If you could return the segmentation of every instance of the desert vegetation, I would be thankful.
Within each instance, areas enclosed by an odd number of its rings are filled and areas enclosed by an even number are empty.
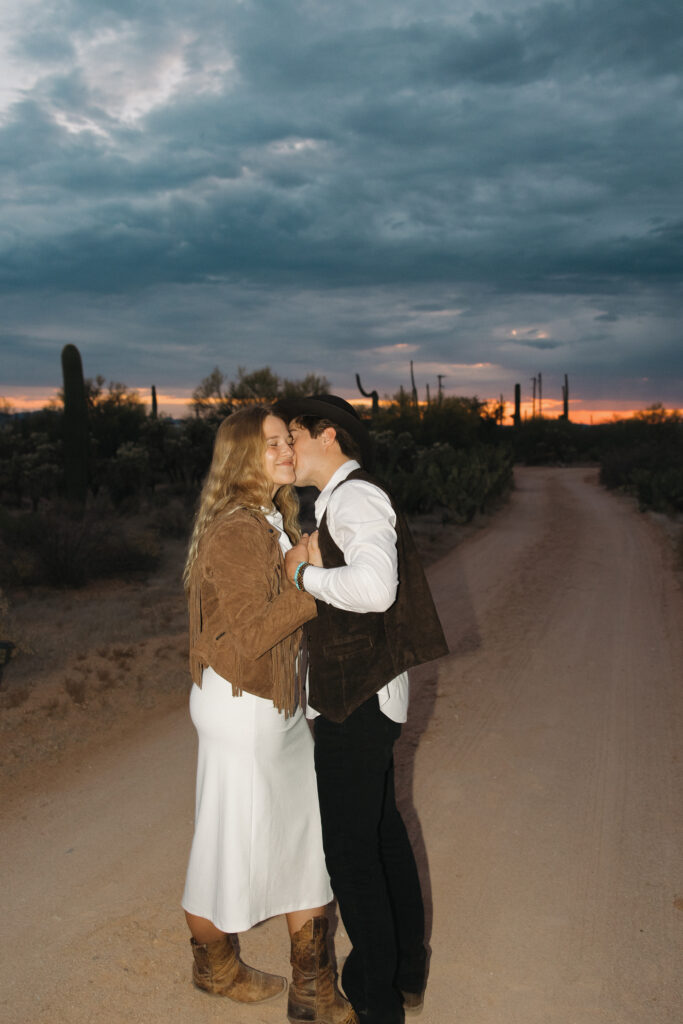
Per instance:
[[[575,424],[561,418],[556,420],[534,419],[522,422],[513,432],[513,448],[516,461],[529,465],[568,465],[582,463],[597,463],[600,468],[600,481],[606,488],[634,495],[642,511],[649,509],[675,517],[683,514],[683,418],[679,411],[666,411],[659,402],[628,418],[590,426]]]
[[[42,584],[75,586],[109,575],[140,577],[156,567],[164,539],[186,537],[200,485],[208,467],[215,431],[222,418],[244,403],[329,391],[329,381],[312,374],[298,381],[279,378],[268,366],[250,373],[241,367],[233,381],[216,368],[195,388],[187,415],[179,420],[158,414],[153,396],[151,412],[126,384],[84,377],[77,348],[68,344],[63,353],[64,388],[57,402],[38,412],[22,415],[3,414],[0,430],[0,585],[7,587]],[[466,522],[498,500],[512,483],[511,449],[495,439],[485,405],[476,399],[446,399],[426,411],[415,408],[401,392],[392,404],[367,419],[376,439],[377,471],[408,513],[440,511],[447,522]]]
[[[42,584],[75,586],[109,575],[140,577],[156,568],[165,539],[186,537],[200,485],[208,466],[215,431],[220,420],[244,403],[329,391],[329,381],[312,374],[300,380],[281,379],[268,367],[249,372],[243,368],[230,380],[216,367],[195,389],[186,415],[178,420],[158,414],[154,390],[150,410],[126,384],[84,377],[78,350],[70,344],[63,351],[64,388],[57,402],[38,412],[14,416],[6,403],[0,414],[0,587]],[[408,515],[430,514],[445,523],[462,524],[497,505],[512,485],[514,462],[530,465],[599,464],[603,485],[635,494],[641,507],[677,515],[683,514],[683,423],[679,414],[654,406],[630,420],[592,426],[573,424],[565,417],[555,420],[536,418],[503,427],[501,409],[472,397],[443,397],[418,405],[415,395],[401,389],[389,403],[373,400],[361,411],[375,439],[375,471]]]
[[[179,578],[184,548],[218,423],[244,402],[271,401],[283,395],[319,393],[331,389],[328,380],[312,375],[300,381],[281,380],[268,366],[250,373],[241,368],[231,380],[216,368],[196,387],[185,416],[176,419],[160,414],[153,399],[145,406],[137,392],[122,383],[84,377],[76,350],[64,355],[65,388],[57,401],[40,411],[18,415],[0,400],[0,674],[0,703],[6,768],[11,771],[38,752],[47,756],[66,747],[77,717],[80,729],[95,704],[110,729],[128,705],[136,716],[159,700],[184,700],[187,683],[185,605]],[[641,507],[669,513],[680,538],[679,561],[683,569],[683,487],[683,425],[680,417],[655,406],[631,420],[591,427],[539,417],[504,426],[501,406],[471,397],[438,397],[420,404],[413,393],[400,390],[391,401],[376,401],[371,392],[361,412],[375,438],[375,474],[385,482],[413,523],[418,545],[427,562],[439,557],[502,502],[513,485],[513,465],[599,465],[604,485],[633,495]],[[303,491],[302,511],[311,526],[312,493]],[[15,731],[19,721],[31,728]]]
[[[679,413],[667,413],[660,405],[654,405],[630,419],[609,425],[600,459],[602,483],[609,488],[622,488],[634,494],[643,510],[650,509],[672,515],[683,515],[683,419]]]

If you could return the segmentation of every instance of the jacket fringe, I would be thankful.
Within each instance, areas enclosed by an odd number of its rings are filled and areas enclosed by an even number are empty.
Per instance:
[[[300,627],[270,648],[272,691],[269,696],[277,710],[288,718],[292,716],[300,701],[302,686],[300,678],[301,659],[300,654],[304,628]],[[194,684],[201,688],[203,669],[209,666],[196,651],[201,647],[203,624],[201,593],[202,589],[199,565],[195,564],[192,569],[189,583],[188,600],[190,652],[189,657],[190,674]],[[280,562],[274,567],[273,596],[280,594],[287,583],[284,577],[284,564]],[[230,679],[233,697],[241,696],[244,691],[243,684]]]
[[[299,629],[272,648],[273,688],[272,700],[279,712],[284,712],[286,718],[291,717],[297,706],[299,699],[298,673],[299,653],[303,629]]]
[[[188,596],[189,612],[190,654],[189,660],[190,664],[190,674],[193,682],[201,689],[202,681],[202,674],[205,666],[201,660],[194,652],[200,637],[202,625],[201,602],[201,587],[195,577],[194,567],[189,581],[190,583]]]

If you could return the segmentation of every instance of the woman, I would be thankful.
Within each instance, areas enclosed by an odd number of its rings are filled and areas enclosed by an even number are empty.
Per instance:
[[[294,459],[287,425],[264,406],[250,406],[235,413],[220,424],[195,523],[184,573],[190,620],[191,715],[199,737],[195,827],[182,903],[192,935],[194,984],[201,989],[242,1002],[260,1002],[283,994],[287,980],[249,968],[239,960],[233,935],[267,918],[285,913],[290,934],[293,981],[289,991],[288,1019],[323,1024],[355,1024],[357,1017],[336,989],[327,944],[324,907],[332,897],[323,856],[311,739],[301,708],[297,706],[299,645],[302,624],[315,616],[315,601],[287,581],[282,553],[297,542],[304,560],[307,547],[298,530]]]

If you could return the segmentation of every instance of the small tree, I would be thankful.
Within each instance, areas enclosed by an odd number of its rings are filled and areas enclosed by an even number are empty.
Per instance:
[[[239,367],[237,381],[229,381],[217,366],[192,393],[192,407],[196,417],[210,419],[222,418],[228,415],[239,405],[254,402],[271,403],[282,397],[293,398],[329,393],[330,383],[326,377],[311,373],[300,380],[282,379],[268,367],[249,372],[243,367]]]
[[[206,376],[192,393],[191,407],[196,417],[223,417],[229,415],[233,410],[233,405],[229,395],[230,385],[226,386],[226,379],[220,369],[216,366],[207,377]]]
[[[658,425],[672,423],[677,423],[681,421],[681,413],[677,410],[668,411],[661,402],[656,402],[642,410],[635,412],[633,418],[638,421],[651,425]]]
[[[238,380],[230,384],[230,395],[233,400],[244,402],[274,402],[280,394],[280,379],[268,366],[248,373],[244,367],[238,367]]]
[[[137,392],[120,382],[111,381],[105,387],[105,379],[99,374],[94,380],[89,379],[85,381],[86,397],[89,409],[89,418],[91,434],[94,443],[95,453],[98,458],[113,457],[121,444],[137,442],[147,418],[145,408]]]
[[[301,397],[308,397],[314,395],[329,394],[330,383],[325,376],[319,376],[313,373],[309,373],[301,380],[293,380],[285,379],[282,383],[280,391],[280,397],[292,398]]]

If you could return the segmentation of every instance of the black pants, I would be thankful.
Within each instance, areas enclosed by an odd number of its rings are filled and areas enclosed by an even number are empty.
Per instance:
[[[421,991],[425,982],[424,911],[415,859],[402,818],[395,804],[393,746],[402,728],[381,713],[376,695],[339,725],[321,717],[315,719],[315,759],[326,862],[342,918],[353,947],[342,972],[342,986],[363,1024],[401,1024],[404,1018],[399,991]]]

